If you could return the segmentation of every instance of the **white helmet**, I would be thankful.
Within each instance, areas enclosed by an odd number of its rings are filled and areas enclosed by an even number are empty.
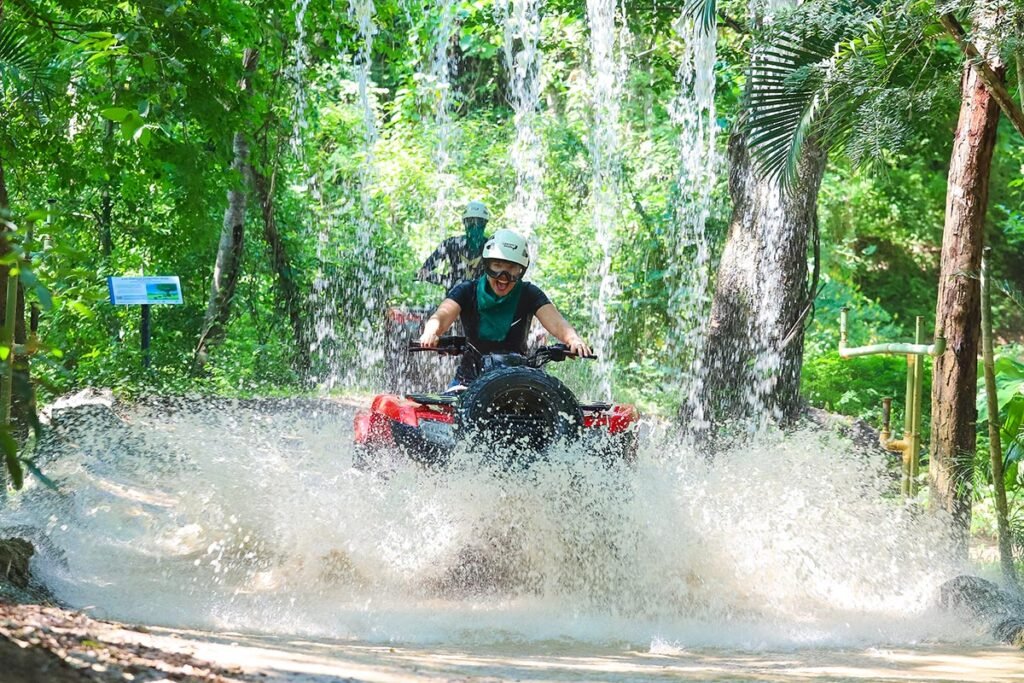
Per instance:
[[[530,259],[526,240],[515,231],[508,229],[497,230],[490,240],[488,240],[483,249],[482,258],[485,262],[489,259],[500,259],[521,265],[525,270],[529,267]]]
[[[465,207],[462,218],[465,220],[471,218],[479,218],[489,222],[490,216],[489,211],[484,203],[480,201],[471,201]]]

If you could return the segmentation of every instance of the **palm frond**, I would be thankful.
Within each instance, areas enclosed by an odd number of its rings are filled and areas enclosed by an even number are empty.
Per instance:
[[[708,33],[716,24],[717,0],[686,0],[686,4],[684,5],[683,14],[693,19],[704,33]]]
[[[11,79],[21,77],[31,79],[37,76],[43,68],[43,64],[26,36],[13,23],[4,23],[0,28],[0,77]]]
[[[813,137],[826,151],[846,149],[855,163],[880,158],[885,151],[900,147],[910,137],[906,117],[922,111],[922,104],[931,98],[931,72],[925,76],[920,65],[907,57],[919,55],[921,48],[936,35],[937,25],[932,19],[924,20],[924,4],[911,0],[916,12],[884,2],[846,3],[809,2],[784,19],[752,59],[746,96],[747,106],[744,128],[752,159],[766,177],[780,179],[785,190],[791,189],[797,178],[798,166],[807,140]]]
[[[780,179],[786,187],[795,180],[800,156],[807,138],[817,124],[826,103],[826,94],[823,90],[824,77],[823,72],[834,53],[836,41],[833,36],[803,36],[781,34],[754,56],[749,72],[746,125],[747,142],[752,158],[769,179]]]

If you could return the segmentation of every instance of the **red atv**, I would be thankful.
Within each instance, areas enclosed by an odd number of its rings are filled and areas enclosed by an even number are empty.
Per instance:
[[[528,355],[515,354],[480,354],[462,337],[443,337],[437,347],[427,348],[411,342],[409,352],[433,352],[445,357],[473,353],[478,375],[464,390],[435,394],[377,395],[367,411],[360,411],[355,417],[356,467],[367,469],[390,469],[397,460],[408,459],[430,466],[444,466],[459,440],[470,439],[472,444],[483,444],[490,458],[507,467],[527,465],[556,444],[585,441],[586,451],[607,459],[635,460],[638,444],[638,414],[634,406],[603,403],[581,404],[566,385],[541,369],[548,363],[576,356],[563,344],[540,347]]]

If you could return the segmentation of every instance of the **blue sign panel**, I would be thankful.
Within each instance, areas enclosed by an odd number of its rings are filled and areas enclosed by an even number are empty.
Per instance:
[[[111,304],[116,305],[175,304],[183,304],[182,292],[178,276],[147,276],[145,277],[108,277],[108,286]]]

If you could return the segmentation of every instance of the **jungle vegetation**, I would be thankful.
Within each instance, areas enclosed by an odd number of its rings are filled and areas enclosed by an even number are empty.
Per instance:
[[[0,208],[4,213],[0,266],[18,277],[16,298],[6,297],[7,276],[0,272],[0,303],[16,300],[16,351],[3,347],[4,362],[14,367],[15,421],[32,422],[32,404],[87,386],[113,387],[122,392],[258,394],[318,391],[336,364],[352,364],[354,336],[324,334],[323,325],[379,320],[386,304],[429,305],[441,292],[412,278],[423,258],[442,237],[457,233],[460,205],[483,198],[501,227],[517,181],[508,160],[517,137],[499,0],[340,2],[336,0],[5,0],[0,2]],[[679,197],[678,67],[685,47],[674,28],[688,16],[717,30],[715,106],[720,163],[706,221],[716,305],[723,301],[735,225],[750,225],[728,181],[742,166],[755,182],[775,183],[802,213],[790,226],[792,305],[766,339],[787,340],[784,376],[770,397],[787,417],[808,405],[878,423],[881,397],[903,395],[905,361],[893,355],[841,361],[837,356],[839,308],[850,307],[855,343],[910,340],[916,315],[935,325],[937,306],[953,279],[967,291],[958,334],[977,345],[977,268],[943,258],[949,180],[970,167],[983,193],[965,224],[971,264],[989,247],[999,415],[988,412],[975,363],[957,364],[956,397],[934,396],[953,431],[936,447],[960,486],[970,476],[977,484],[960,498],[988,500],[987,421],[998,421],[1014,530],[1024,549],[1024,196],[1024,139],[1020,127],[1024,8],[1020,2],[818,1],[795,3],[768,18],[747,1],[624,2],[617,19],[627,68],[621,80],[617,150],[618,208],[612,266],[619,292],[612,304],[615,391],[651,411],[679,415],[678,377],[687,360],[667,354],[675,260],[695,258],[672,243]],[[588,3],[550,0],[541,5],[542,78],[535,123],[543,165],[543,221],[537,230],[544,287],[577,327],[594,334],[599,250],[592,237],[593,122]],[[179,275],[185,303],[153,310],[151,367],[141,365],[139,309],[109,304],[107,276]],[[982,107],[983,159],[959,159],[964,108]],[[707,410],[721,420],[735,413],[738,372],[731,385],[710,390]],[[20,470],[15,441],[24,434],[5,431],[9,467]],[[387,280],[386,296],[362,296],[367,278]],[[38,339],[28,334],[32,307],[41,310]],[[727,336],[732,344],[742,326],[733,309]],[[437,60],[447,63],[448,83],[438,83]],[[964,405],[983,406],[977,418]]]

